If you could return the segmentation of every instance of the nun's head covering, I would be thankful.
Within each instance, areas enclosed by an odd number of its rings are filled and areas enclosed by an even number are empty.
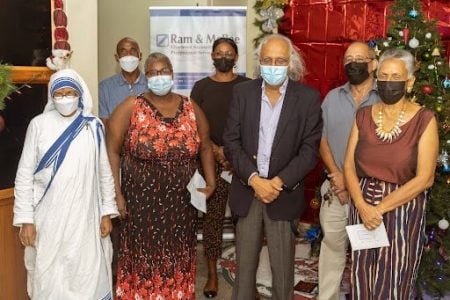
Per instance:
[[[55,109],[53,102],[53,95],[55,91],[64,88],[71,88],[77,91],[80,96],[79,103],[79,108],[83,111],[83,115],[87,116],[92,114],[92,110],[93,102],[92,97],[86,84],[79,74],[75,70],[71,69],[64,69],[54,73],[51,77],[48,86],[48,101],[44,110],[44,113]]]

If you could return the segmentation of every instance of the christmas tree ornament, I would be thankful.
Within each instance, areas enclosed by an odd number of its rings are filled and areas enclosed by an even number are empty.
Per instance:
[[[447,75],[444,80],[442,82],[442,86],[446,89],[450,88],[450,80]]]
[[[428,241],[430,242],[434,242],[436,238],[436,233],[435,228],[432,228],[430,232],[428,234]]]
[[[442,125],[442,129],[446,135],[450,130],[450,124],[446,123],[443,123]]]
[[[379,50],[378,45],[375,45],[374,51],[377,57],[380,56],[381,51]]]
[[[423,247],[424,251],[426,251],[427,252],[431,250],[431,244],[427,243],[424,245],[424,249]]]
[[[438,111],[438,113],[442,112],[442,105],[438,103],[435,105],[435,109],[437,113]]]
[[[440,66],[444,63],[443,62],[439,60],[439,61],[436,62],[436,65]]]
[[[446,150],[442,150],[439,156],[438,155],[438,159],[437,162],[439,166],[441,166],[445,163],[448,163],[448,152],[447,154]]]
[[[320,200],[316,198],[312,198],[314,199],[311,199],[310,203],[310,207],[315,210],[319,209],[320,207]]]
[[[260,16],[262,21],[264,21],[264,22],[261,27],[263,31],[268,33],[272,33],[274,29],[278,28],[278,26],[277,21],[284,16],[284,13],[282,9],[275,6],[271,6],[267,9],[263,8],[260,11]]]
[[[410,48],[414,49],[418,47],[419,45],[419,40],[417,38],[413,37],[409,42],[408,44]]]
[[[448,173],[450,173],[450,167],[448,163],[446,164],[444,164],[442,170],[443,168],[443,172],[447,174]]]
[[[389,47],[389,42],[388,41],[384,41],[383,44],[384,47]]]
[[[436,69],[435,68],[435,66],[431,64],[430,66],[429,64],[427,68],[430,70]]]
[[[445,247],[441,246],[442,247],[439,247],[438,251],[439,253],[445,261],[448,261],[450,258],[450,256],[449,256],[447,251],[446,251]]]
[[[431,39],[432,38],[432,34],[429,32],[428,31],[425,35],[426,40],[427,39]]]
[[[441,219],[438,223],[439,228],[442,230],[447,230],[450,224],[449,223],[444,217],[443,219]]]
[[[421,56],[424,61],[429,61],[431,58],[432,57],[430,52],[428,51],[427,51],[423,53],[422,54]]]
[[[373,40],[369,40],[368,45],[370,48],[373,48],[377,45],[375,41]]]
[[[399,31],[398,34],[400,37],[403,37],[404,35],[403,29],[402,31]]]
[[[431,94],[433,90],[431,86],[429,85],[426,85],[422,86],[422,92],[427,95]]]
[[[402,33],[403,34],[399,36],[402,36],[405,44],[406,45],[409,38],[409,28],[405,27],[404,29],[403,27]]]
[[[415,8],[411,9],[408,13],[408,16],[413,19],[416,19],[417,18],[419,14],[417,10]]]
[[[440,51],[438,47],[435,47],[432,52],[431,55],[434,57],[440,57]]]

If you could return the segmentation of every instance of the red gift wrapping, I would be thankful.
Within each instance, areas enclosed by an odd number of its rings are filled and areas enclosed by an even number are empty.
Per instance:
[[[346,79],[343,73],[342,61],[344,53],[349,43],[355,40],[370,41],[368,40],[385,37],[388,26],[387,17],[389,13],[389,7],[394,1],[379,0],[291,0],[285,10],[285,15],[279,29],[283,33],[290,37],[293,42],[299,49],[305,60],[308,73],[305,79],[305,83],[316,88],[320,91],[322,98],[332,89],[344,83]],[[450,53],[450,0],[424,0],[422,10],[427,17],[436,19],[443,43],[443,50],[448,58]],[[305,198],[308,203],[314,197],[316,187],[318,187],[322,166],[318,166],[305,180]],[[319,211],[313,209],[308,205],[302,217],[303,222],[317,223]]]

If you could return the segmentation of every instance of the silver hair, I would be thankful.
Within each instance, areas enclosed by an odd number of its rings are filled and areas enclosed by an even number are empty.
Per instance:
[[[380,56],[378,65],[381,66],[382,64],[385,60],[395,58],[403,61],[407,70],[408,78],[410,78],[414,75],[416,68],[414,56],[408,51],[403,49],[394,48],[386,50],[381,56]],[[377,72],[377,77],[379,71],[379,67],[378,67]]]
[[[270,40],[276,38],[281,39],[287,42],[289,49],[290,56],[289,60],[288,71],[288,76],[291,80],[296,81],[302,80],[307,73],[304,61],[300,54],[296,50],[293,45],[290,39],[280,34],[272,34],[263,38],[263,39],[260,43],[255,51],[255,62],[254,77],[260,77],[260,58],[261,52],[263,45],[267,43]]]
[[[164,61],[173,73],[173,67],[171,62],[168,56],[162,53],[158,52],[152,52],[147,58],[145,62],[144,69],[144,70],[146,74],[148,70],[148,66],[151,61]]]

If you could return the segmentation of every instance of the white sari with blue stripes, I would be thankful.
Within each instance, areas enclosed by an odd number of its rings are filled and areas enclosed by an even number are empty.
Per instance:
[[[25,223],[35,223],[37,234],[35,247],[25,247],[25,263],[28,274],[28,292],[31,299],[36,300],[84,299],[89,300],[112,299],[112,276],[111,272],[112,246],[109,236],[101,239],[100,230],[100,222],[103,215],[117,216],[117,207],[115,201],[114,185],[100,122],[97,118],[81,110],[71,117],[63,117],[53,108],[32,119],[28,129],[25,143],[16,178],[14,216],[14,225],[19,226]],[[79,124],[76,135],[72,135],[69,143],[57,143],[60,138],[72,132],[75,123]],[[58,150],[48,151],[53,148],[64,149],[64,155]],[[87,97],[85,87],[83,93],[85,102]],[[75,122],[81,118],[83,122]],[[53,75],[68,75],[57,73]]]

